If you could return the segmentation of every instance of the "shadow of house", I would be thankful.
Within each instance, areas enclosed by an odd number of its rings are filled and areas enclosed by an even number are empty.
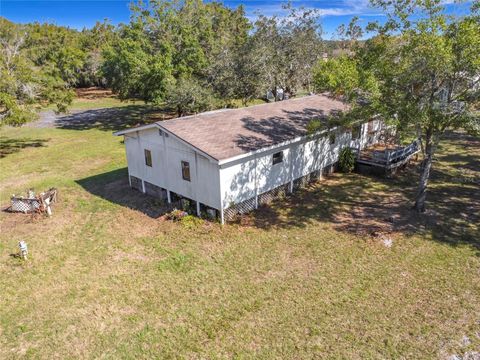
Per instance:
[[[480,251],[480,234],[478,226],[480,222],[480,156],[472,152],[472,148],[480,149],[479,139],[463,134],[447,132],[443,146],[448,147],[455,143],[455,150],[448,149],[438,153],[437,158],[449,166],[449,171],[434,167],[431,174],[431,184],[428,191],[429,212],[419,215],[411,209],[415,195],[419,170],[417,166],[410,166],[394,179],[388,179],[357,175],[334,176],[335,181],[327,181],[312,185],[306,189],[294,192],[293,196],[281,200],[272,207],[261,206],[248,220],[256,227],[265,228],[277,227],[281,228],[304,227],[314,221],[323,221],[331,223],[335,229],[359,235],[368,235],[397,232],[407,234],[422,232],[429,232],[433,240],[455,246],[468,245]],[[289,122],[276,117],[267,117],[258,121],[247,117],[242,120],[245,127],[256,134],[251,136],[245,135],[237,138],[237,145],[246,150],[254,150],[259,147],[273,145],[305,134],[305,124],[314,119],[326,119],[324,112],[311,109],[303,109],[302,111],[288,113]],[[296,161],[302,162],[301,166],[307,166],[303,161],[304,154],[298,153]],[[243,182],[242,178],[232,183],[233,188],[240,187]],[[309,113],[309,120],[301,116]]]
[[[16,153],[26,148],[35,147],[35,148],[40,147],[45,147],[45,143],[51,139],[41,139],[23,138],[17,139],[13,138],[9,138],[2,136],[0,139],[0,158],[3,158],[11,154]]]
[[[312,120],[322,120],[327,124],[328,115],[338,116],[339,112],[331,112],[327,114],[322,110],[306,108],[301,111],[283,111],[286,117],[278,116],[266,117],[259,120],[251,117],[245,117],[241,119],[244,129],[248,130],[249,135],[241,134],[234,140],[236,145],[244,151],[252,151],[264,147],[273,145],[290,140],[296,137],[307,135],[307,127]]]
[[[86,110],[59,117],[55,121],[55,126],[62,129],[79,130],[97,129],[105,131],[116,131],[135,126],[149,123],[160,120],[152,115],[161,116],[171,116],[168,112],[160,110],[150,105],[127,105],[129,106]]]
[[[76,180],[76,183],[90,193],[110,202],[139,211],[152,218],[157,218],[165,214],[166,210],[162,201],[139,191],[131,188],[128,181],[128,172],[127,168],[123,168],[92,176],[82,179]]]
[[[480,222],[480,184],[471,183],[465,184],[436,184],[434,175],[428,194],[428,211],[424,214],[418,214],[411,208],[416,189],[416,182],[412,182],[412,172],[417,172],[417,168],[410,168],[401,173],[399,178],[389,180],[365,175],[340,175],[336,174],[322,182],[316,183],[269,207],[261,207],[247,219],[253,226],[265,229],[305,227],[314,222],[323,222],[330,223],[334,229],[360,236],[369,236],[381,234],[400,233],[407,236],[419,233],[429,233],[432,240],[454,246],[466,245],[475,249],[480,257],[480,234],[478,226]]]

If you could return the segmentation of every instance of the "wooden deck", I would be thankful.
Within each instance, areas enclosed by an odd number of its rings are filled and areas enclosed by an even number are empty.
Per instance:
[[[362,165],[366,165],[383,169],[387,172],[393,172],[398,168],[408,163],[410,159],[420,152],[420,145],[419,140],[416,140],[407,146],[386,145],[378,144],[371,146],[360,151],[357,149],[353,149],[356,154],[356,163]]]

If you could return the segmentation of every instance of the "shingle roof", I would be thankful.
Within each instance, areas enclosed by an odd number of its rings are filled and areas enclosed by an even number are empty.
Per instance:
[[[205,153],[218,160],[223,160],[299,137],[307,134],[307,124],[314,119],[323,119],[334,112],[346,110],[346,104],[325,95],[312,95],[306,97],[236,109],[230,109],[220,110],[158,122],[158,125]]]

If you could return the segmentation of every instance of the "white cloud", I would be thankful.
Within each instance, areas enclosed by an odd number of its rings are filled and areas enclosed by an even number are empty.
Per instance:
[[[302,6],[306,9],[316,9],[322,17],[329,16],[345,16],[352,15],[379,16],[383,15],[371,7],[368,0],[352,1],[345,0],[329,1],[307,1],[292,1],[293,7],[298,7]],[[286,2],[279,1],[274,3],[250,5],[245,4],[245,9],[249,18],[254,19],[260,14],[268,16],[272,16],[275,15],[281,17],[285,15],[286,11],[281,6]]]

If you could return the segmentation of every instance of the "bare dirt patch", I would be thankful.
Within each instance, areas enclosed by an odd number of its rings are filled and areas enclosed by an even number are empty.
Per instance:
[[[116,97],[110,89],[108,89],[97,87],[91,87],[87,88],[79,88],[75,90],[77,98],[89,100],[96,100],[100,98],[107,98]]]

